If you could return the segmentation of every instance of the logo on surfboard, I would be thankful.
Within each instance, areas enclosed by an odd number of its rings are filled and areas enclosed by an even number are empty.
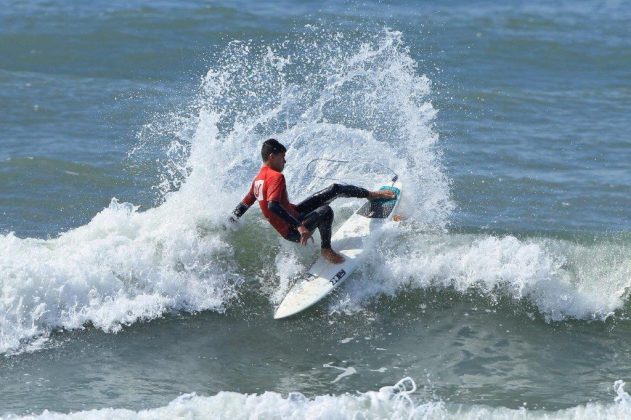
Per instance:
[[[332,285],[334,285],[338,283],[346,274],[346,271],[342,269],[338,272],[335,275],[330,281]]]

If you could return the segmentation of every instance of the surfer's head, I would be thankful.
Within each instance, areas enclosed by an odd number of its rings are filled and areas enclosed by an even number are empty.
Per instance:
[[[263,161],[266,165],[279,172],[280,172],[284,169],[286,148],[279,142],[275,139],[272,138],[265,141],[262,146],[261,150],[261,154]]]

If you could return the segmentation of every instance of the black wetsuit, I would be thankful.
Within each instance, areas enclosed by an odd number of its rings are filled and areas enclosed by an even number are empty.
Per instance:
[[[351,185],[337,184],[332,185],[312,195],[295,206],[296,210],[300,213],[299,222],[311,232],[318,228],[320,232],[321,240],[321,247],[325,249],[331,249],[332,224],[334,216],[333,211],[329,205],[334,199],[341,197],[346,197],[367,198],[370,192],[363,188]],[[285,239],[295,242],[300,242],[300,234],[297,229],[297,226],[292,225]]]

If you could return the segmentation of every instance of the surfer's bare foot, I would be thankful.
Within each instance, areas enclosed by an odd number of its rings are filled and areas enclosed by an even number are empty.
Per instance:
[[[396,194],[393,191],[389,190],[381,190],[377,191],[373,191],[369,192],[367,199],[373,201],[371,200],[384,199],[392,199],[396,198]]]
[[[345,260],[343,256],[336,252],[331,249],[322,249],[321,251],[321,255],[329,262],[333,264],[340,264],[344,262]]]

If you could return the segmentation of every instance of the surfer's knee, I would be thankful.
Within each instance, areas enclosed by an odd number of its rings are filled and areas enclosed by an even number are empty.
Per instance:
[[[308,223],[312,221],[316,221],[316,224],[320,224],[322,222],[328,222],[333,220],[334,213],[330,205],[322,205],[315,210],[305,219]]]
[[[334,216],[334,213],[330,205],[321,206],[323,219],[328,220],[333,220]]]
[[[334,183],[327,187],[327,192],[334,193],[334,194],[340,191],[342,185],[337,183]]]
[[[312,230],[317,227],[324,228],[329,227],[332,223],[334,215],[332,208],[328,205],[322,205],[307,215],[303,220],[304,225],[307,229]]]

